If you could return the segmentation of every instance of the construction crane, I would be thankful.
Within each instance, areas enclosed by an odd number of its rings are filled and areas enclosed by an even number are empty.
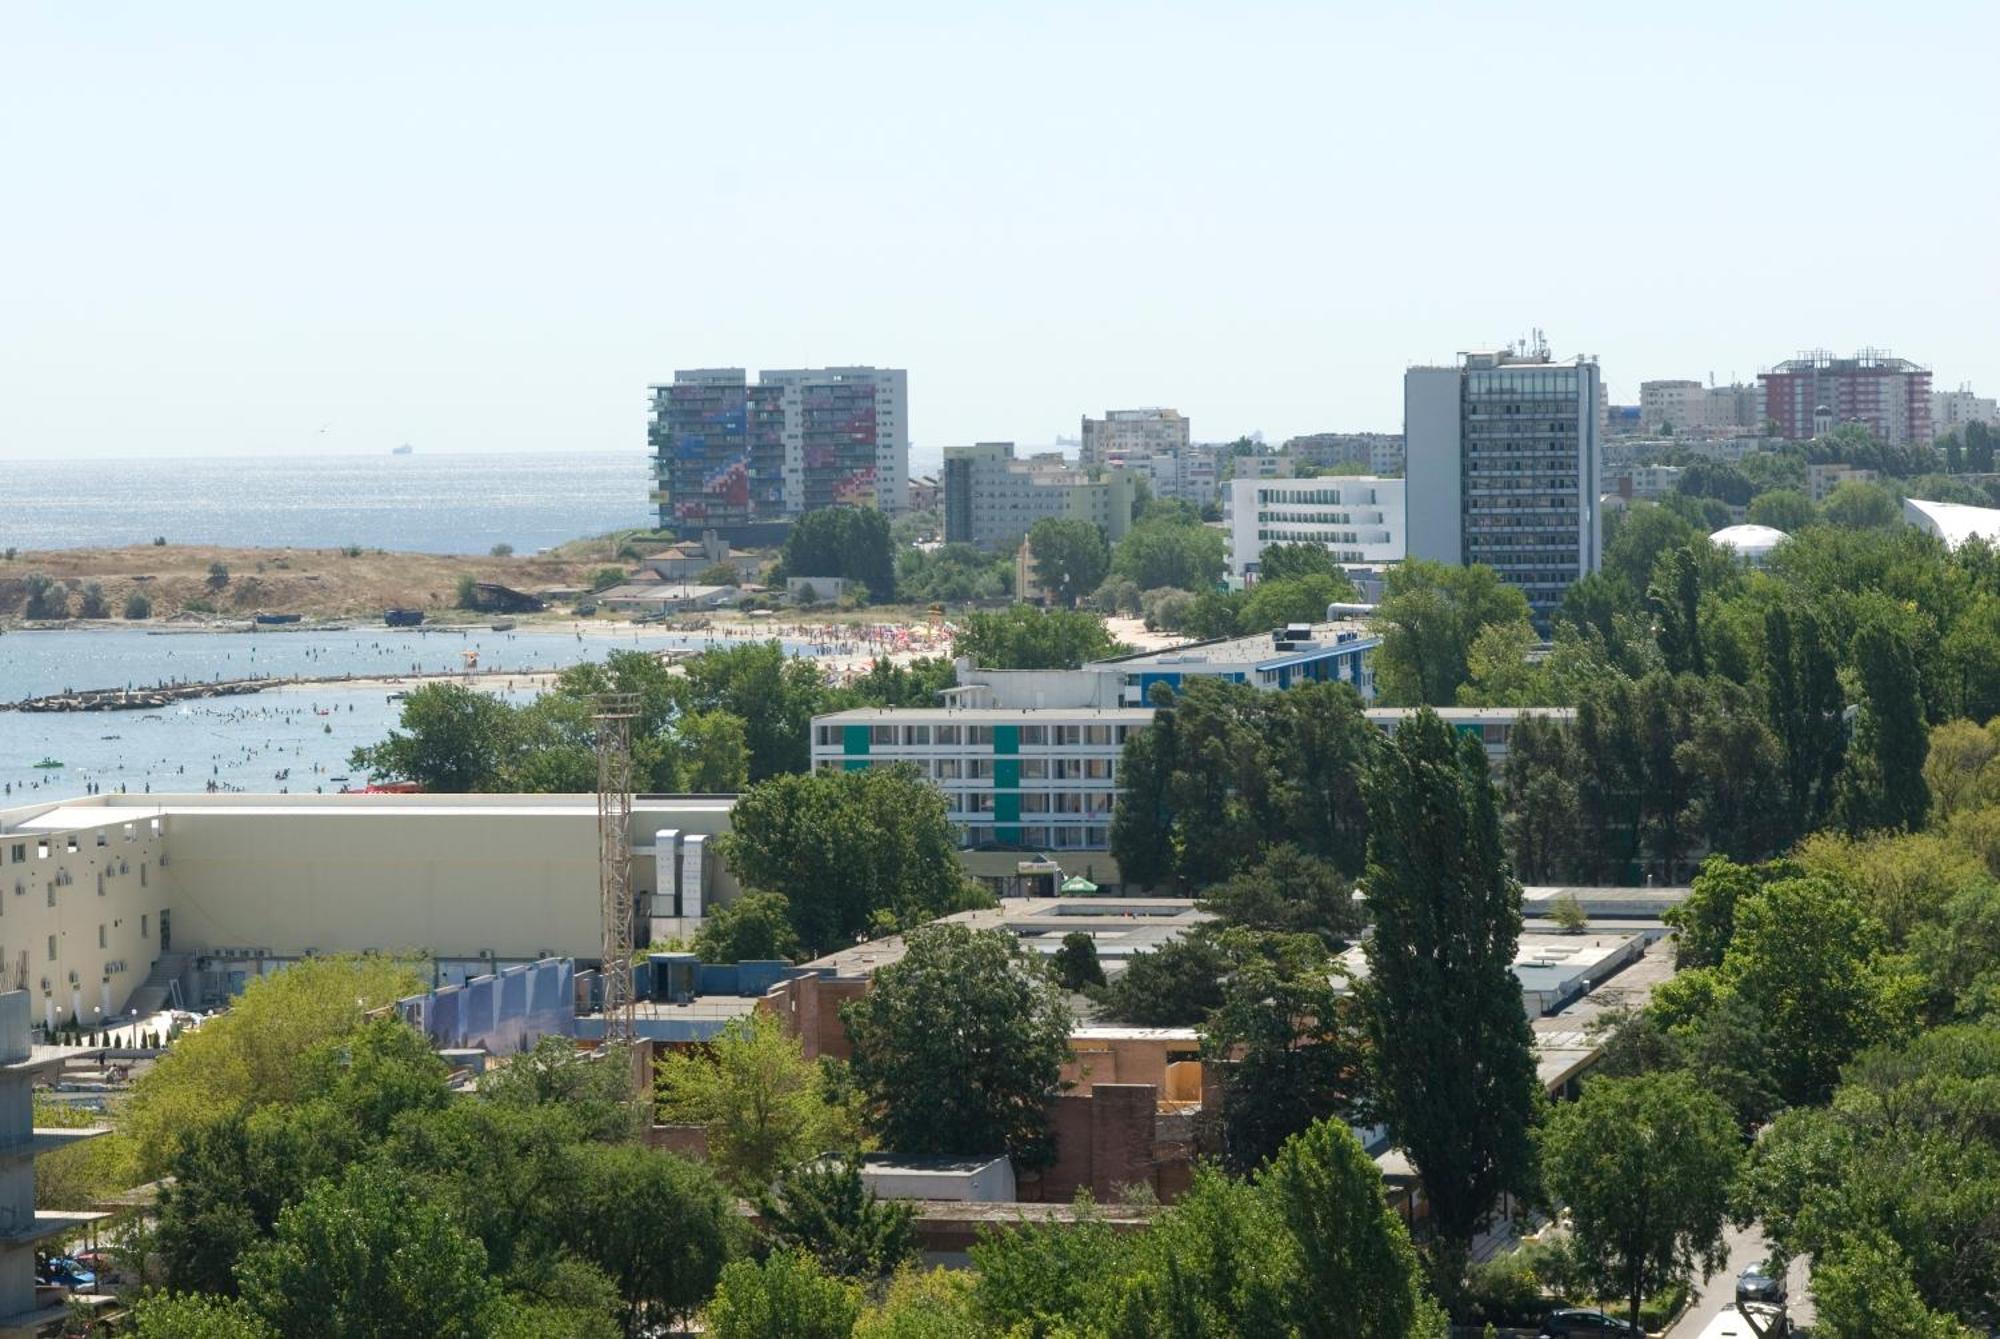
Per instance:
[[[630,839],[632,792],[631,723],[638,711],[639,695],[630,693],[601,693],[595,698],[594,715],[597,768],[597,802],[602,950],[601,974],[606,1043],[629,1045],[636,1040],[632,971],[633,941],[633,902]]]

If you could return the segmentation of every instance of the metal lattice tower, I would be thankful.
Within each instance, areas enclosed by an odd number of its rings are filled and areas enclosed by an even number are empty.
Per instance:
[[[606,693],[596,696],[594,715],[597,768],[597,807],[602,945],[601,971],[606,1042],[631,1045],[636,1036],[632,979],[633,913],[630,837],[632,797],[631,723],[638,710],[637,694]]]

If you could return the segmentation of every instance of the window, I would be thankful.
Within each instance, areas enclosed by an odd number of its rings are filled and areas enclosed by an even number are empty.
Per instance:
[[[98,948],[103,949],[108,948],[107,928],[104,923],[99,923],[97,927]]]
[[[47,960],[52,962],[56,960],[57,954],[57,936],[52,934],[47,937]]]
[[[1091,725],[1083,727],[1083,742],[1088,745],[1099,746],[1109,746],[1112,742],[1112,727],[1105,725]]]
[[[1024,780],[1039,780],[1046,779],[1048,774],[1048,764],[1045,758],[1025,758],[1020,761],[1020,777]]]
[[[869,728],[869,737],[871,746],[892,746],[898,743],[898,728],[893,725],[876,725]]]
[[[903,744],[913,746],[929,746],[931,742],[931,727],[927,725],[917,725],[904,728]]]
[[[1096,780],[1109,780],[1112,773],[1112,760],[1107,758],[1091,758],[1082,760],[1084,778]]]
[[[148,862],[142,861],[140,869],[140,881],[142,888],[148,886]]]
[[[975,758],[964,760],[964,775],[970,779],[992,779],[994,775],[994,762],[989,758]]]
[[[1056,746],[1075,747],[1081,745],[1083,728],[1079,725],[1059,725],[1052,728],[1052,741]]]
[[[961,745],[961,727],[954,725],[940,725],[935,727],[935,742],[940,745]]]
[[[141,918],[140,934],[142,939],[150,938],[149,914],[142,913]]]
[[[815,742],[821,747],[832,747],[841,743],[842,739],[840,727],[829,725],[821,725],[815,728]]]
[[[1048,736],[1049,727],[1041,725],[1025,725],[1020,728],[1020,745],[1025,746],[1045,746],[1049,743]]]
[[[46,906],[53,908],[56,904],[56,884],[52,881],[46,888]]]
[[[955,780],[961,776],[961,760],[954,758],[936,759],[935,766],[935,777],[940,780]]]
[[[991,747],[994,742],[993,726],[966,726],[965,731],[965,743],[970,746],[985,747]]]
[[[11,848],[11,861],[16,862],[22,862],[26,860],[26,843],[14,843]]]

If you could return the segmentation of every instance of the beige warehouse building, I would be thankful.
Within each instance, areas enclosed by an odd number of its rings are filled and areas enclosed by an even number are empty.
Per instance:
[[[302,955],[371,951],[424,953],[434,960],[439,981],[459,981],[501,965],[553,955],[595,962],[600,942],[595,796],[587,795],[275,795],[95,796],[0,810],[0,982],[30,991],[38,1023],[92,1022],[170,1001],[215,998]],[[631,827],[636,942],[683,932],[711,905],[734,896],[736,886],[712,847],[727,827],[733,796],[672,796],[635,799]]]

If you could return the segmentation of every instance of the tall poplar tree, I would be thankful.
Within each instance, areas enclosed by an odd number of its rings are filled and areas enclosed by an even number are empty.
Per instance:
[[[1770,722],[1783,750],[1786,791],[1793,834],[1803,834],[1817,827],[1830,809],[1846,748],[1844,700],[1838,678],[1838,662],[1819,616],[1808,606],[1795,614],[1781,604],[1773,606],[1765,616],[1766,689]]]
[[[1380,1110],[1422,1181],[1437,1236],[1432,1253],[1432,1270],[1442,1289],[1456,1289],[1473,1235],[1501,1192],[1533,1189],[1531,1130],[1542,1100],[1519,982],[1511,971],[1521,926],[1520,889],[1506,865],[1498,816],[1484,752],[1476,740],[1459,738],[1428,709],[1406,722],[1373,762],[1365,788],[1370,820],[1369,859],[1363,886],[1376,929],[1366,948],[1370,976],[1360,993],[1372,1048]]]

